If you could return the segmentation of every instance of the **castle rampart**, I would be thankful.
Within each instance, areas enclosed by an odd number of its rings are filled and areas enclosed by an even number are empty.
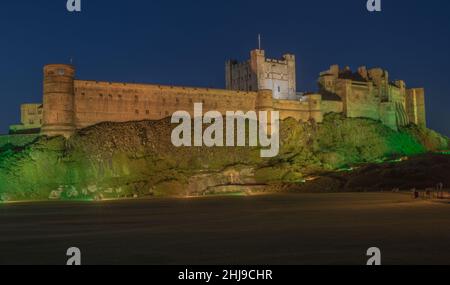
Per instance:
[[[101,122],[108,121],[118,122],[148,120],[158,120],[170,116],[175,112],[179,110],[187,110],[193,117],[193,107],[194,103],[203,103],[203,108],[205,112],[214,110],[225,113],[228,110],[239,110],[246,111],[255,109],[255,102],[259,92],[245,92],[203,88],[181,87],[145,84],[123,83],[89,81],[75,80],[75,124],[76,128],[81,128]]]

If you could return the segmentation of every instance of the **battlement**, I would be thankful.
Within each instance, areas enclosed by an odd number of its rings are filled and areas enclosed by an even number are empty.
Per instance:
[[[290,61],[295,61],[295,56],[290,54],[286,54],[280,59],[275,59],[265,58],[265,61],[269,63],[282,64],[286,65],[289,64]]]
[[[125,93],[128,92],[133,91],[133,87],[137,90],[142,89],[142,88],[163,91],[187,92],[192,93],[198,92],[202,94],[206,94],[210,93],[214,94],[239,95],[255,95],[256,92],[233,90],[232,91],[224,89],[197,87],[166,85],[155,84],[139,83],[114,82],[106,81],[83,80],[75,80],[75,88],[87,88],[91,87],[95,88],[106,89],[110,88],[116,90],[121,88]]]
[[[49,76],[65,76],[73,78],[75,75],[75,68],[73,65],[63,64],[49,64],[44,67],[44,76],[48,77]]]
[[[286,60],[272,59],[266,58],[265,61],[269,63],[283,64],[287,65],[287,61]]]

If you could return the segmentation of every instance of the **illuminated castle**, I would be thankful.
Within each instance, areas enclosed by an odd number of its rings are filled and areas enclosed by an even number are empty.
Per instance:
[[[62,64],[52,64],[44,67],[43,104],[22,104],[22,125],[11,126],[11,133],[18,133],[39,130],[42,134],[52,136],[56,135],[71,136],[76,130],[102,122],[119,122],[162,119],[179,110],[190,111],[192,116],[194,103],[203,103],[204,112],[215,110],[224,114],[226,111],[279,110],[281,119],[291,117],[299,121],[322,122],[324,114],[331,112],[342,113],[349,117],[363,117],[378,120],[393,129],[412,123],[425,127],[424,89],[407,89],[405,84],[401,79],[390,83],[387,71],[377,68],[367,70],[364,66],[353,72],[348,68],[340,70],[337,65],[320,74],[318,93],[296,93],[295,55],[286,54],[279,60],[266,58],[264,50],[252,50],[250,59],[246,62],[228,61],[225,66],[226,89],[216,89],[113,82],[105,82],[75,79],[75,66]]]

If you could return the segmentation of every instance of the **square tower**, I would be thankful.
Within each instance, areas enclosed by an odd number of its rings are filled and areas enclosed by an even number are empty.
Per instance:
[[[425,99],[425,92],[424,88],[412,88],[405,91],[407,92],[406,99],[406,108],[410,124],[413,123],[426,129],[426,122]]]
[[[295,56],[291,54],[286,54],[280,59],[272,59],[266,58],[264,50],[257,49],[251,51],[250,59],[244,62],[238,62],[234,60],[227,61],[225,69],[226,75],[226,88],[230,90],[255,91],[268,89],[272,90],[274,99],[296,99],[296,77]]]

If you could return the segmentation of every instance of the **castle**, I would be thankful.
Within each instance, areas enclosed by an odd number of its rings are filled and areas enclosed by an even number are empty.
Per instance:
[[[322,122],[324,114],[332,112],[342,113],[347,117],[362,117],[377,120],[395,130],[402,126],[412,123],[424,127],[426,126],[424,93],[424,88],[407,89],[403,80],[389,81],[388,72],[379,68],[369,69],[361,67],[354,73],[348,67],[341,69],[336,65],[321,73],[318,81],[319,91],[314,93],[296,93],[296,78],[295,56],[287,53],[280,59],[267,59],[264,50],[256,49],[251,52],[250,60],[244,62],[226,61],[225,68],[226,89],[218,89],[127,83],[92,81],[75,79],[75,66],[63,64],[53,64],[44,66],[43,104],[24,104],[21,108],[21,124],[10,127],[10,133],[22,133],[39,131],[44,135],[52,136],[61,135],[69,138],[76,130],[102,122],[119,122],[149,120],[158,120],[170,116],[178,110],[185,110],[193,113],[193,103],[203,103],[204,112],[215,110],[224,114],[228,111],[273,110],[279,111],[280,119],[291,117],[299,121],[307,121]]]

